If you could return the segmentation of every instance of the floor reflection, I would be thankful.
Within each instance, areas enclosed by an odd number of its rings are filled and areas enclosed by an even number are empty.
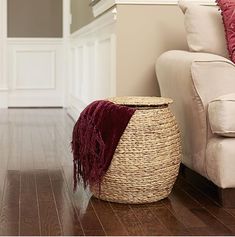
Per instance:
[[[79,183],[77,189],[74,194],[76,199],[77,199],[80,205],[79,206],[79,214],[81,217],[85,214],[89,203],[92,196],[92,194],[88,186],[85,190],[83,184],[81,183]]]

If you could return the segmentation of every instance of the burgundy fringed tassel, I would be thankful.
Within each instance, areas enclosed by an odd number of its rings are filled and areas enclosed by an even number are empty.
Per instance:
[[[76,191],[78,182],[77,175],[77,163],[74,161],[73,160],[74,166],[74,170],[73,174],[74,182],[74,189],[73,187],[74,193]]]
[[[72,147],[74,167],[74,190],[76,190],[79,181],[82,179],[84,188],[88,185],[92,188],[99,188],[99,193],[101,190],[101,182],[111,163],[113,155],[118,144],[120,138],[135,110],[127,107],[116,105],[108,101],[96,101],[91,104],[83,111],[74,127],[72,139]]]
[[[79,149],[79,143],[77,139],[79,138],[79,130],[78,125],[79,121],[78,120],[74,127],[73,131],[73,135],[71,145],[73,156],[74,157],[73,161],[73,165],[74,173],[73,171],[74,187],[74,192],[75,192],[77,188],[78,182],[79,177],[78,176],[80,168],[79,167],[79,161],[78,157]]]
[[[84,188],[86,188],[88,184],[91,186],[101,185],[101,179],[105,174],[102,168],[105,163],[105,146],[101,136],[92,121],[86,116],[82,116],[77,122],[74,127],[73,134],[72,143],[71,141],[73,155],[74,157],[73,161],[74,165],[74,190],[75,192],[81,177],[83,181]]]

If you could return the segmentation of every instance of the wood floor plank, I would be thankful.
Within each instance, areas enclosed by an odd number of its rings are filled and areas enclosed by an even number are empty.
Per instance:
[[[190,197],[198,202],[198,205],[200,202],[200,206],[204,207],[205,209],[215,217],[222,223],[225,225],[233,225],[235,222],[235,216],[232,215],[227,211],[223,208],[219,206],[214,202],[212,201],[206,196],[198,190],[193,187],[189,184],[185,182],[184,183],[183,187],[181,187],[181,191],[182,190],[190,196]]]
[[[161,223],[163,225],[169,230],[171,234],[176,235],[190,235],[190,233],[187,229],[185,225],[176,218],[167,208],[168,207],[156,207],[152,206],[149,209],[158,219]]]
[[[52,186],[52,188],[54,195],[58,211],[59,217],[62,227],[64,235],[69,236],[80,236],[84,235],[84,232],[81,226],[81,224],[75,208],[73,206],[67,192],[68,192],[66,183],[65,182],[61,170],[53,170],[48,172],[51,180]]]
[[[49,176],[47,171],[42,170],[42,171],[38,170],[37,172],[36,170],[36,176],[37,190],[39,206],[39,210],[41,229],[41,234],[44,235],[63,235],[62,230],[57,211],[56,207],[56,203],[55,203],[52,190]]]
[[[6,172],[6,171],[0,169],[0,210],[1,210],[3,203],[4,189],[5,191],[4,187],[5,188]]]
[[[95,233],[97,230],[97,233],[104,233],[101,235],[106,235],[105,231],[101,223],[101,222],[95,212],[91,203],[91,201],[88,205],[88,206],[85,213],[84,214],[80,216],[80,220],[85,234],[86,235],[92,231]]]
[[[90,231],[86,231],[86,236],[105,236],[104,233],[104,231],[102,230],[88,230]]]
[[[233,225],[229,225],[226,227],[230,228],[228,229],[232,231],[232,235],[235,235],[235,224]]]
[[[108,202],[102,201],[92,197],[91,202],[104,228],[106,234],[108,235],[123,236],[128,235],[128,233],[126,229],[123,224],[120,221]]]
[[[12,204],[10,205],[4,204],[1,211],[0,224],[1,228],[0,229],[0,235],[3,236],[15,236],[19,235],[19,209],[18,205],[14,205]]]
[[[209,229],[211,234],[216,235],[231,235],[233,234],[231,230],[230,230],[213,216],[205,209],[203,208],[195,208],[191,210],[191,211],[206,224]]]
[[[8,132],[8,128],[6,120],[6,112],[5,110],[1,110],[3,116],[0,116],[1,121],[0,126],[0,152],[1,150],[0,159],[1,163],[0,170],[0,209],[1,211],[3,197],[4,193],[5,184],[8,164],[9,154],[9,150],[8,148],[11,140],[11,136]]]
[[[66,192],[68,192],[66,183],[62,174],[61,168],[60,157],[62,154],[60,151],[61,147],[57,145],[58,135],[56,132],[55,125],[53,124],[44,128],[40,128],[40,132],[39,134],[41,138],[44,156],[45,156],[45,161],[48,169],[50,180],[52,187],[53,196],[55,200],[56,209],[58,213],[58,217],[65,235],[84,235],[84,233],[79,220],[76,210],[71,203],[68,193],[66,196]]]
[[[14,117],[8,112],[1,118],[7,120],[2,120],[1,132],[4,136],[1,142],[1,152],[0,156],[1,160],[1,166],[0,170],[2,178],[1,186],[2,192],[1,190],[0,223],[0,235],[19,235],[19,206],[20,184],[20,175],[19,171],[20,155],[20,138],[19,129],[16,129]],[[10,127],[7,119],[12,119],[12,124]]]
[[[0,235],[108,235],[231,235],[235,235],[235,209],[227,209],[219,207],[206,196],[186,182],[181,180],[177,182],[169,198],[152,204],[136,205],[115,204],[98,200],[94,198],[90,199],[90,194],[81,189],[73,193],[73,164],[70,143],[74,122],[66,115],[66,111],[62,109],[12,109],[10,110],[0,110]]]
[[[41,224],[41,233],[42,235],[51,236],[63,235],[61,227],[59,223],[58,216],[54,206],[51,202],[39,202],[39,209]]]
[[[36,126],[31,128],[31,132],[32,148],[32,156],[34,163],[34,169],[42,170],[46,170],[47,168],[47,164],[46,164],[44,152],[41,137],[39,136],[40,128]]]
[[[166,202],[166,206],[174,215],[178,220],[184,224],[186,228],[202,227],[206,227],[204,222],[203,222],[196,216],[191,212],[191,208],[199,207],[198,203],[193,200],[187,195],[179,189],[175,188],[173,192],[169,195],[168,202]]]
[[[191,227],[193,228],[188,228],[188,231],[192,234],[190,235],[197,236],[214,236],[214,234],[212,233],[210,228],[208,227]]]
[[[24,236],[37,235],[41,235],[40,221],[39,216],[39,209],[37,199],[36,185],[34,172],[32,171],[21,171],[21,180],[20,201],[20,235]]]
[[[10,148],[12,141],[12,133],[9,132],[9,127],[7,123],[7,120],[3,120],[4,116],[5,117],[4,115],[2,119],[2,117],[0,116],[2,120],[0,124],[0,152],[1,150],[0,159],[1,161],[0,172],[5,174],[6,171],[8,166],[9,156]],[[5,112],[4,113],[5,115]],[[2,179],[1,180],[2,182]]]
[[[21,158],[20,169],[24,171],[30,170],[31,172],[34,168],[34,157],[32,156],[33,152],[32,139],[32,135],[30,126],[24,125],[22,127],[22,133],[21,142],[22,146],[21,151]],[[24,120],[25,118],[26,114],[25,116],[24,114]]]
[[[19,205],[20,189],[20,172],[17,170],[8,170],[7,172],[6,179],[5,194],[4,192],[3,202],[6,204]]]
[[[6,184],[4,193],[2,206],[0,216],[0,235],[19,235],[19,208],[20,186],[20,172],[18,171],[8,170],[6,177]]]
[[[145,235],[145,233],[142,225],[140,221],[138,220],[133,211],[130,207],[129,205],[126,205],[114,203],[110,203],[111,206],[114,211],[118,217],[119,219],[125,227],[128,232],[129,235]]]
[[[9,150],[8,169],[9,170],[20,170],[21,157],[22,143],[22,129],[18,126],[15,124],[13,124],[12,127],[12,139],[11,143],[8,148]]]
[[[73,128],[70,126],[61,126],[61,124],[57,124],[55,127],[56,141],[56,148],[58,152],[58,157],[62,166],[71,166],[73,165],[73,161],[71,149],[72,131]],[[55,122],[58,123],[58,121]]]
[[[60,155],[62,155],[58,152],[56,143],[57,139],[57,138],[55,135],[55,129],[53,124],[52,126],[42,127],[39,130],[39,134],[41,138],[42,143],[42,147],[45,155],[46,163],[48,169],[59,169],[60,167]]]
[[[72,169],[71,170],[72,166],[63,167],[63,171],[65,176],[66,183],[68,186],[69,190],[68,192],[72,201],[73,205],[77,212],[79,216],[83,231],[84,231],[85,235],[89,235],[87,233],[91,231],[95,232],[96,231],[105,235],[105,232],[100,220],[99,219],[95,212],[91,203],[89,203],[89,198],[82,190],[78,190],[74,194],[73,189],[73,177],[71,173]]]
[[[148,236],[156,236],[163,235],[167,236],[172,234],[171,233],[165,226],[161,224],[157,217],[151,212],[150,213],[149,209],[147,205],[132,205],[131,208],[133,211],[135,215],[141,223],[143,227],[144,234]]]

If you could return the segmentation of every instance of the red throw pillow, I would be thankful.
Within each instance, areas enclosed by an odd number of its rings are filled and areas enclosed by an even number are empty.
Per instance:
[[[216,2],[220,9],[223,20],[226,36],[228,52],[229,52],[230,59],[235,63],[235,0],[216,0]]]

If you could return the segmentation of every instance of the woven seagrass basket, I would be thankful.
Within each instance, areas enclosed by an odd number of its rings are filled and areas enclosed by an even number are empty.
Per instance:
[[[107,99],[117,104],[134,107],[137,109],[121,138],[117,147],[110,167],[103,179],[100,192],[97,187],[92,189],[94,196],[103,200],[122,203],[145,203],[157,201],[167,197],[170,193],[178,175],[181,158],[181,147],[179,130],[175,118],[169,109],[168,105],[173,102],[171,99],[158,97],[117,97]]]

